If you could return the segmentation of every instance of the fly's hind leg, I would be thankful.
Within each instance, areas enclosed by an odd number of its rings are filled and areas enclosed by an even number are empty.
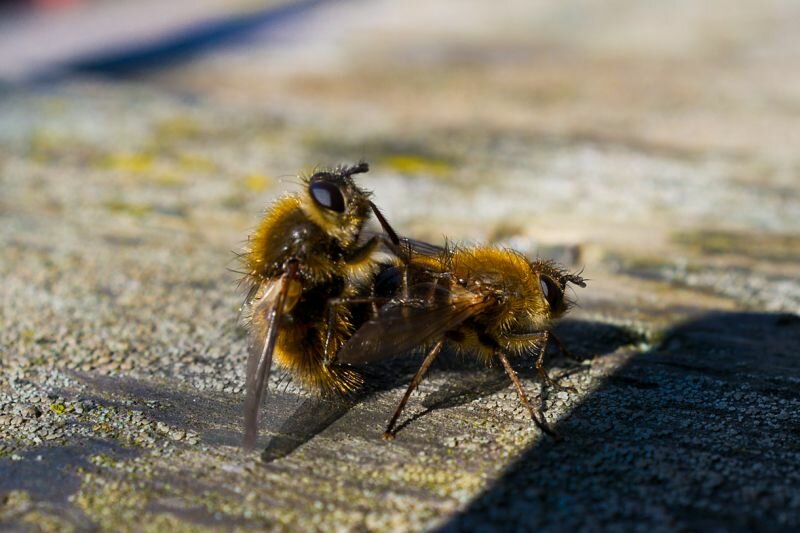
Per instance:
[[[394,439],[394,428],[398,419],[409,399],[411,394],[418,386],[424,377],[428,369],[433,362],[443,346],[444,340],[440,339],[433,347],[427,355],[417,372],[410,383],[402,399],[390,421],[384,434],[384,439],[389,440]]]

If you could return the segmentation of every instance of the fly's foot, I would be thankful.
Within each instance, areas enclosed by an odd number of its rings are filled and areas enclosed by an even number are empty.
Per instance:
[[[541,378],[545,385],[557,391],[564,391],[570,394],[577,394],[578,392],[576,388],[571,386],[565,386],[561,385],[552,379],[547,372],[543,368],[539,368],[538,371]]]

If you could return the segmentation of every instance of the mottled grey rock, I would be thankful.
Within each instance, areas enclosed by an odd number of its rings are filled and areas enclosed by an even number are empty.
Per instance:
[[[652,5],[621,1],[613,9],[581,3],[532,3],[520,0],[501,8],[480,3],[327,2],[265,25],[245,42],[209,49],[189,60],[115,79],[77,72],[42,85],[5,87],[0,94],[0,498],[0,524],[6,529],[176,529],[468,530],[525,528],[540,530],[787,530],[800,528],[800,359],[800,240],[799,154],[795,139],[799,98],[797,6],[789,1]],[[361,181],[400,232],[423,239],[494,242],[583,269],[590,283],[574,295],[578,305],[556,331],[580,362],[550,355],[551,374],[578,394],[542,390],[529,361],[517,360],[525,386],[565,439],[556,444],[531,425],[501,370],[446,352],[412,398],[394,442],[384,442],[380,434],[421,358],[415,353],[370,367],[368,387],[353,399],[317,399],[277,372],[271,378],[257,453],[240,448],[246,338],[237,320],[241,300],[235,255],[270,200],[296,186],[295,172],[366,158],[373,168]]]

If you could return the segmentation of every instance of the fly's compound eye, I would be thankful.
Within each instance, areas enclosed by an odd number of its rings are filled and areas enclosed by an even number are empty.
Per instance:
[[[544,297],[553,312],[561,308],[563,301],[563,292],[559,285],[551,278],[545,275],[541,275],[539,280],[541,289]]]
[[[338,213],[343,213],[345,210],[345,200],[339,188],[335,185],[325,182],[314,182],[309,187],[310,193],[315,202],[320,206]]]

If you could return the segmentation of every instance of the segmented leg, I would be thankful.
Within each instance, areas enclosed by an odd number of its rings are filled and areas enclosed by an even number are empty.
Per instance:
[[[566,387],[559,384],[552,379],[547,371],[544,367],[544,359],[547,347],[548,341],[551,336],[550,331],[546,331],[541,334],[543,340],[539,350],[539,353],[535,362],[535,367],[539,375],[545,384],[557,390],[563,390],[572,393],[577,393],[577,391],[574,387],[568,386]],[[560,341],[557,341],[559,345],[561,345]]]
[[[533,407],[530,403],[526,395],[516,372],[511,365],[505,354],[501,350],[496,350],[495,355],[499,358],[503,365],[506,372],[515,386],[521,402],[528,410],[534,423],[544,432],[556,440],[561,440],[560,435],[553,429],[549,427],[543,417],[540,419]]]
[[[573,361],[580,362],[582,361],[567,349],[563,343],[554,333],[550,332],[550,336],[563,356]]]
[[[444,340],[442,339],[437,342],[426,356],[417,372],[409,384],[407,389],[392,418],[391,418],[384,433],[384,438],[390,440],[394,438],[393,430],[400,415],[412,393],[418,386],[424,377],[428,369],[433,362],[443,346]]]

